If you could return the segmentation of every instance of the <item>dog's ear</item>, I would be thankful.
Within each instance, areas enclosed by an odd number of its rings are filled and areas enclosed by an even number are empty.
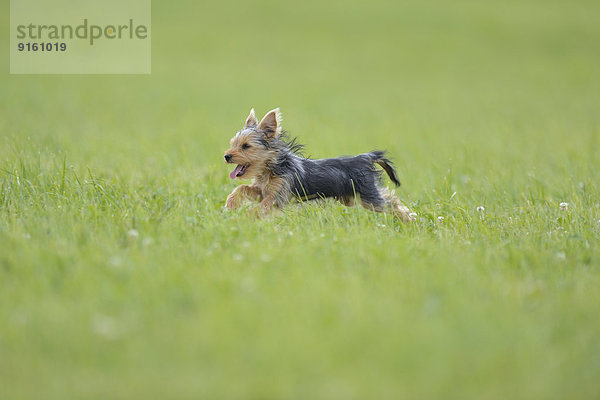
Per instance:
[[[247,118],[245,123],[244,128],[255,128],[258,124],[257,118],[256,118],[254,109],[252,108],[248,117]]]
[[[270,111],[265,115],[261,121],[258,126],[258,130],[263,132],[267,138],[275,138],[281,134],[281,125],[282,117],[279,108],[277,108]]]

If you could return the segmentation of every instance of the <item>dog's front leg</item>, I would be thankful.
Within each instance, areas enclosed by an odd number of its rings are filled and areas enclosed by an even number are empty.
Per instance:
[[[272,210],[273,210],[277,207],[277,203],[276,196],[272,194],[270,194],[265,197],[260,203],[258,207],[258,212],[259,216],[266,216],[270,214]]]
[[[227,197],[225,205],[227,209],[234,209],[239,208],[240,204],[244,197],[249,198],[255,201],[259,201],[262,199],[262,195],[260,189],[256,187],[247,185],[240,185],[233,190],[231,194]]]

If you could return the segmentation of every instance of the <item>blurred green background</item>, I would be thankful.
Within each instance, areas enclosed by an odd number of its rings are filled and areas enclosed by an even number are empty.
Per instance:
[[[9,76],[9,57],[1,58],[0,181],[0,397],[4,399],[131,398],[478,398],[599,398],[600,365],[600,291],[600,195],[598,184],[600,165],[600,4],[596,1],[297,1],[152,2],[152,74],[147,76]],[[221,210],[226,196],[235,186],[221,157],[233,133],[240,128],[251,106],[261,115],[277,106],[283,111],[284,128],[306,145],[306,154],[316,158],[388,149],[404,184],[397,193],[420,217],[407,227],[386,217],[329,203],[293,207],[277,217],[258,221]],[[9,4],[3,1],[1,49],[8,56]],[[568,210],[560,211],[559,202],[569,202]]]

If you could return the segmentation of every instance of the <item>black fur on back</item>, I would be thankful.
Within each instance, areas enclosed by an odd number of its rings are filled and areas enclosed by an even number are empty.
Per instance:
[[[382,172],[385,171],[395,185],[401,185],[391,161],[385,157],[385,151],[374,151],[355,156],[324,159],[312,159],[301,157],[298,152],[303,148],[293,139],[289,140],[285,138],[271,144],[271,148],[278,149],[277,161],[270,167],[272,174],[285,178],[288,183],[292,195],[304,200],[331,197],[339,199],[353,198],[358,194],[363,202],[381,208],[385,203],[380,186]],[[383,171],[376,168],[375,164],[381,165]]]

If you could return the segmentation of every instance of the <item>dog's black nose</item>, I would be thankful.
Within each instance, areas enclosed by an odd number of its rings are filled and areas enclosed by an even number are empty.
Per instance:
[[[232,156],[231,154],[225,154],[224,157],[227,162],[229,162],[231,160]]]

